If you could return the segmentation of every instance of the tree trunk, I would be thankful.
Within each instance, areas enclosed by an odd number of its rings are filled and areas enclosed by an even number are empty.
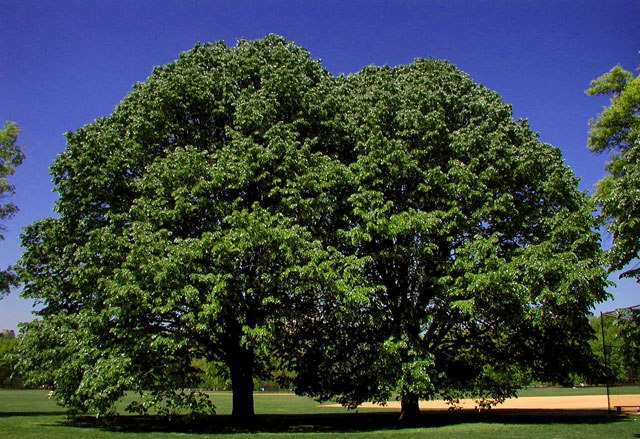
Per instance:
[[[419,400],[418,396],[412,393],[404,393],[401,398],[401,414],[399,420],[404,423],[412,422],[417,421],[420,415]]]
[[[242,347],[237,347],[233,352],[229,366],[232,386],[232,417],[240,421],[251,420],[255,416],[253,393],[254,388],[253,383],[253,353],[249,350]]]

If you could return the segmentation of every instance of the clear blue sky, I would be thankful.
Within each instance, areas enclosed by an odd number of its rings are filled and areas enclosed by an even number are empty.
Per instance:
[[[1,121],[14,120],[22,127],[19,143],[24,145],[27,158],[12,179],[17,189],[13,200],[22,210],[6,225],[5,241],[0,242],[0,267],[16,262],[21,254],[18,237],[22,227],[51,214],[56,196],[47,171],[52,161],[65,147],[64,134],[109,113],[131,88],[132,84],[146,79],[154,66],[169,62],[196,43],[223,40],[232,46],[238,38],[254,39],[270,33],[277,33],[305,47],[334,74],[356,72],[368,64],[402,65],[422,56],[447,59],[479,82],[498,92],[513,108],[515,117],[526,117],[543,140],[561,148],[568,166],[581,178],[581,187],[588,192],[602,175],[606,156],[591,154],[586,148],[587,124],[608,102],[608,98],[584,96],[590,81],[618,63],[630,71],[640,65],[640,2],[636,0],[562,0],[318,1],[232,0],[228,1],[108,0],[58,0],[52,1],[0,0],[0,83]],[[0,301],[0,328],[15,329],[17,321],[31,320],[31,305],[14,294]],[[640,287],[630,280],[610,289],[616,300],[599,306],[598,311],[640,303]]]

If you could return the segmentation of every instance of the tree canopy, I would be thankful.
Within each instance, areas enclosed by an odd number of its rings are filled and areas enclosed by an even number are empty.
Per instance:
[[[41,302],[43,319],[27,326],[23,344],[26,358],[23,365],[35,378],[55,382],[57,399],[74,409],[106,412],[126,390],[151,391],[152,399],[131,407],[142,411],[169,398],[177,409],[182,405],[196,406],[198,395],[176,392],[193,380],[192,361],[201,358],[223,361],[230,368],[235,416],[252,416],[253,375],[264,373],[271,360],[268,338],[324,294],[356,300],[365,288],[353,283],[361,264],[354,256],[344,256],[321,239],[328,218],[332,217],[344,166],[336,158],[323,153],[308,114],[315,84],[329,75],[304,49],[274,36],[230,48],[221,43],[200,45],[182,54],[176,62],[155,69],[151,77],[136,86],[110,115],[67,135],[67,150],[55,160],[51,171],[60,197],[55,208],[61,217],[42,220],[27,228],[23,240],[26,251],[21,263],[26,296]]]
[[[369,67],[355,75],[337,79],[324,104],[333,110],[332,128],[352,146],[346,159],[356,180],[349,198],[350,218],[345,253],[365,257],[367,282],[380,287],[362,314],[373,318],[353,320],[342,337],[335,337],[336,322],[328,322],[329,337],[321,340],[312,355],[326,362],[303,361],[300,387],[310,394],[354,405],[364,399],[385,400],[399,392],[406,417],[416,416],[418,399],[442,396],[453,401],[464,396],[476,398],[483,404],[513,396],[519,387],[529,379],[564,382],[570,373],[587,368],[593,359],[586,341],[593,335],[587,318],[592,304],[605,298],[605,277],[590,199],[577,189],[577,178],[563,163],[559,149],[540,142],[524,120],[512,120],[510,108],[496,94],[479,85],[448,63],[434,60],[418,60],[410,65],[395,67]]]
[[[13,194],[15,189],[13,185],[9,184],[8,178],[15,173],[15,168],[21,164],[24,158],[23,148],[17,145],[17,139],[19,132],[19,128],[15,122],[7,121],[2,129],[0,129],[0,201]],[[10,287],[16,283],[15,274],[11,268],[3,269],[0,268],[0,298],[9,293]],[[10,218],[18,211],[18,207],[13,203],[10,202],[0,203],[0,222]],[[4,232],[4,226],[0,223],[0,240],[5,239],[1,232]]]
[[[56,383],[56,397],[71,409],[107,411],[126,390],[138,390],[142,397],[129,408],[143,412],[153,405],[166,409],[206,406],[206,399],[185,390],[193,380],[196,360],[223,362],[230,370],[236,416],[252,416],[252,377],[284,369],[297,392],[354,406],[365,400],[384,400],[399,391],[407,418],[416,414],[418,399],[442,395],[452,400],[469,394],[486,402],[512,396],[525,378],[558,380],[587,365],[590,359],[588,310],[604,297],[606,278],[590,203],[555,147],[540,143],[525,121],[515,121],[502,99],[444,61],[420,60],[402,67],[369,67],[354,75],[333,77],[303,49],[275,35],[230,47],[222,43],[198,45],[174,62],[157,69],[125,97],[112,114],[67,135],[67,147],[50,168],[60,197],[55,207],[60,217],[38,221],[25,230],[20,275],[25,284],[24,295],[41,303],[41,320],[25,325],[21,345],[21,369],[26,379]]]
[[[587,91],[587,95],[612,95],[610,105],[603,110],[591,124],[588,141],[589,148],[594,152],[610,152],[610,160],[605,167],[609,174],[598,182],[595,198],[607,223],[607,227],[613,238],[613,245],[609,252],[612,270],[622,270],[628,267],[621,276],[634,277],[640,282],[640,268],[635,262],[640,255],[640,77],[634,76],[620,66],[616,66],[592,82],[591,86]]]

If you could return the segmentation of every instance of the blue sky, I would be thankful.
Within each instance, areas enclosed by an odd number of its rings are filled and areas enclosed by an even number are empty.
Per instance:
[[[0,242],[0,267],[16,262],[21,254],[18,236],[22,227],[51,214],[55,197],[47,168],[65,147],[63,134],[110,113],[136,82],[146,80],[154,66],[172,61],[199,41],[203,42],[223,40],[233,46],[238,38],[254,39],[274,32],[304,46],[334,74],[357,72],[368,64],[406,64],[421,56],[447,59],[480,83],[498,92],[513,108],[515,117],[526,117],[543,140],[561,148],[566,162],[581,179],[581,189],[591,191],[595,182],[602,177],[606,155],[595,155],[586,149],[588,123],[608,102],[608,98],[584,96],[590,81],[618,63],[630,71],[640,65],[640,3],[636,0],[557,0],[325,1],[263,1],[74,0],[0,0],[0,101],[2,105],[0,121],[15,120],[23,130],[18,140],[25,148],[27,158],[10,181],[17,186],[13,200],[22,211],[5,225],[5,241]],[[14,329],[19,321],[31,320],[31,304],[14,293],[0,302],[0,328]],[[618,286],[610,289],[616,300],[597,306],[598,311],[640,303],[640,286],[631,281],[618,281]]]

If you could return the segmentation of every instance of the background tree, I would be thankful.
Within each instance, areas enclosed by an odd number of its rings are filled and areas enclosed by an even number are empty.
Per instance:
[[[637,380],[640,373],[640,324],[640,311],[632,308],[625,308],[609,312],[600,317],[591,317],[591,323],[595,330],[597,338],[591,341],[593,351],[600,359],[600,382],[619,383],[628,383]],[[604,355],[602,335],[603,331],[605,336],[606,354],[606,361]],[[604,323],[604,331],[602,329]]]
[[[628,266],[622,277],[634,277],[640,282],[640,269],[636,260],[640,254],[640,77],[634,75],[617,65],[608,72],[593,81],[586,93],[590,95],[612,95],[611,102],[594,120],[590,121],[591,127],[589,133],[588,146],[594,152],[610,152],[610,160],[605,167],[609,174],[597,183],[597,189],[594,196],[607,223],[607,228],[613,237],[613,245],[609,252],[612,270],[621,270]]]
[[[442,396],[452,401],[462,397],[474,397],[484,406],[514,395],[526,380],[562,381],[594,361],[587,342],[594,335],[587,318],[592,305],[605,298],[606,274],[601,266],[601,251],[589,200],[577,187],[577,179],[563,163],[559,149],[539,142],[524,120],[513,121],[510,108],[494,93],[476,84],[450,64],[433,60],[420,60],[410,65],[393,68],[369,67],[357,74],[339,78],[325,91],[324,112],[334,115],[329,125],[355,180],[350,202],[349,227],[343,231],[343,252],[367,258],[366,274],[370,285],[378,286],[377,294],[349,320],[316,322],[329,331],[327,337],[300,341],[298,390],[324,399],[333,398],[353,407],[363,400],[383,401],[398,391],[402,404],[402,419],[411,419],[419,414],[418,400]]]
[[[17,362],[15,355],[18,342],[13,333],[9,331],[3,331],[0,335],[0,388],[19,388],[22,386],[22,382],[15,370],[15,366]]]
[[[194,362],[194,366],[200,370],[200,386],[208,389],[217,390],[231,390],[231,385],[230,376],[228,368],[223,362],[207,362],[203,359],[199,359]]]
[[[618,327],[618,336],[619,340],[616,340],[621,347],[620,349],[626,368],[627,375],[626,377],[629,381],[637,379],[639,375],[640,369],[640,310],[636,309],[627,309],[617,311],[617,316],[616,324]]]
[[[590,341],[591,349],[600,361],[599,373],[592,376],[588,376],[582,377],[586,382],[596,384],[611,382],[622,382],[626,381],[629,374],[629,365],[625,363],[625,359],[620,348],[624,342],[620,336],[620,328],[615,318],[609,314],[602,319],[598,316],[591,316],[590,322],[595,332],[595,338]],[[603,349],[603,331],[606,344],[606,362],[605,359],[605,349]]]
[[[15,168],[22,163],[24,157],[23,148],[17,145],[17,138],[20,130],[15,122],[7,121],[2,129],[0,129],[0,221],[6,220],[12,217],[18,210],[17,206],[10,202],[1,202],[7,197],[13,194],[15,189],[14,186],[9,184],[8,179],[15,172]],[[10,287],[16,283],[16,279],[14,271],[10,267],[4,270],[0,269],[0,298],[9,293]],[[6,229],[0,223],[0,240],[4,239],[2,233]]]
[[[253,415],[253,378],[267,373],[273,362],[272,339],[318,300],[350,302],[366,291],[355,283],[361,263],[353,257],[346,257],[324,242],[325,219],[336,215],[333,202],[346,168],[339,160],[325,153],[316,138],[314,121],[307,116],[314,87],[329,74],[303,50],[279,37],[273,36],[229,48],[222,43],[198,45],[174,62],[155,69],[151,77],[136,86],[110,115],[67,135],[67,147],[50,168],[60,197],[55,208],[60,217],[42,220],[25,229],[20,274],[25,286],[23,295],[39,301],[41,320],[25,325],[21,346],[22,370],[31,381],[55,381],[55,398],[73,410],[107,412],[126,390],[139,390],[143,396],[129,409],[143,412],[154,405],[165,409],[207,405],[198,395],[179,391],[199,378],[193,360],[221,361],[228,366],[233,393],[233,416],[245,418]]]

